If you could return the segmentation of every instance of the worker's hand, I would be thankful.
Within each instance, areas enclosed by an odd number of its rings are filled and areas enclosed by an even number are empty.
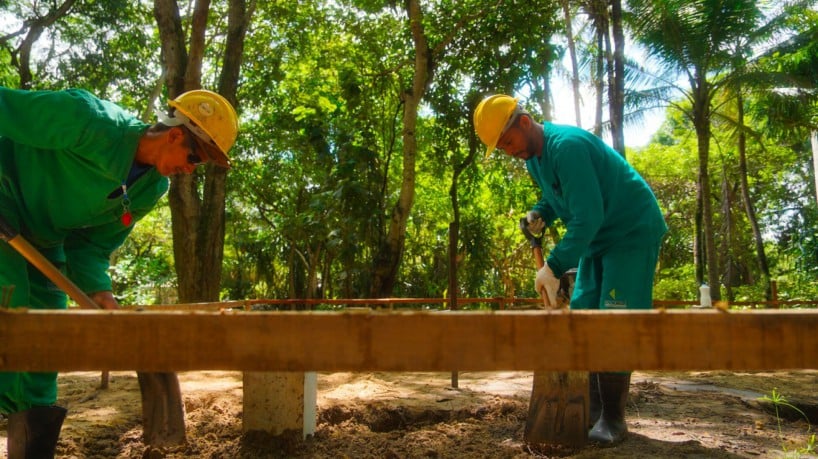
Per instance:
[[[539,294],[544,290],[547,296],[548,306],[554,309],[558,308],[557,293],[560,287],[560,280],[556,278],[553,272],[549,266],[546,264],[538,270],[535,281],[535,289]]]
[[[541,233],[545,227],[545,223],[538,212],[534,211],[529,211],[526,215],[527,226],[530,233],[536,235]]]
[[[115,310],[119,308],[119,305],[117,301],[114,297],[112,291],[100,291],[91,294],[90,297],[93,301],[103,309],[110,310]]]

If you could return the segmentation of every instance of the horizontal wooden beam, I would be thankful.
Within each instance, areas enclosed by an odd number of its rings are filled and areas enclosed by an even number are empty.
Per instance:
[[[0,311],[0,370],[53,371],[99,370],[174,371],[207,370],[274,371],[478,371],[527,370],[563,371],[576,370],[606,371],[627,370],[765,370],[818,368],[818,310],[793,310],[722,312],[716,310],[436,312],[385,312],[368,310],[340,312],[307,312],[75,311]]]

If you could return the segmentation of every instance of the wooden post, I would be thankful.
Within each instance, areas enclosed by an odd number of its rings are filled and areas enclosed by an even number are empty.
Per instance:
[[[243,372],[243,432],[263,431],[275,436],[295,433],[303,438],[314,434],[316,425],[317,383],[317,374],[313,372]]]
[[[455,311],[459,309],[457,301],[458,296],[457,267],[457,238],[458,226],[456,222],[451,222],[449,226],[449,285],[448,289],[449,299],[449,307],[451,311]],[[451,371],[451,388],[459,388],[459,381],[458,370]]]
[[[589,387],[588,372],[571,371],[573,372],[535,372],[528,416],[525,427],[524,436],[526,442],[532,444],[547,444],[558,445],[574,448],[582,448],[587,442],[589,418]]]

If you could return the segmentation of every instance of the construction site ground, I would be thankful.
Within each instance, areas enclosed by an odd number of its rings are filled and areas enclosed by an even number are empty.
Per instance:
[[[242,374],[238,372],[190,372],[178,374],[186,409],[186,445],[156,449],[142,443],[141,398],[135,372],[111,372],[109,388],[100,390],[100,372],[63,373],[59,378],[59,404],[70,409],[56,450],[59,458],[503,458],[559,457],[588,458],[740,458],[815,457],[815,406],[818,401],[818,371],[805,371],[736,373],[728,372],[634,372],[626,418],[630,431],[625,442],[606,450],[591,446],[575,451],[548,447],[533,447],[522,442],[532,380],[531,372],[458,373],[458,388],[452,388],[452,373],[319,373],[318,378],[318,419],[315,434],[302,441],[299,435],[272,437],[260,433],[242,434]],[[6,421],[1,419],[0,434],[5,437]],[[5,438],[0,449],[5,454]]]

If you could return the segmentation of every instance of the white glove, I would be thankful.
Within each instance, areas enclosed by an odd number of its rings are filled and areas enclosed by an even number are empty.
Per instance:
[[[545,227],[545,223],[542,219],[540,214],[535,211],[530,211],[526,214],[526,218],[528,225],[528,229],[530,233],[535,235],[541,233]]]
[[[560,282],[558,278],[557,279],[549,266],[546,264],[538,270],[535,281],[535,290],[539,293],[545,290],[547,297],[548,306],[553,309],[558,308],[557,297],[557,293],[560,286]]]

